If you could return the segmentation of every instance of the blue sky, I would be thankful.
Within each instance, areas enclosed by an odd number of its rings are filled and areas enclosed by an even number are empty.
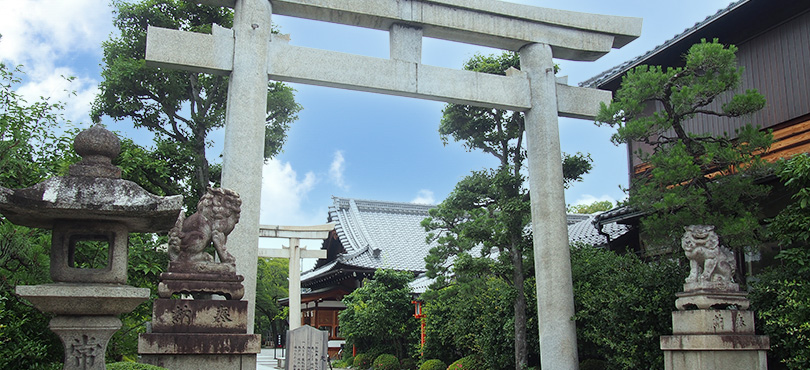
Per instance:
[[[304,108],[291,130],[283,153],[266,164],[263,172],[262,224],[306,225],[325,223],[332,196],[406,202],[437,203],[444,199],[458,181],[472,171],[495,166],[493,158],[478,152],[467,153],[457,142],[444,146],[436,132],[444,103],[294,84],[297,100]],[[0,61],[11,64],[22,64],[27,74],[19,92],[32,100],[40,95],[67,102],[66,116],[73,121],[87,126],[89,107],[100,81],[101,43],[114,33],[111,10],[106,0],[8,0],[0,2]],[[644,53],[729,4],[729,0],[682,0],[678,1],[634,0],[556,0],[544,1],[512,0],[522,4],[592,13],[640,17],[644,19],[642,36],[622,49],[616,50],[595,62],[558,61],[562,69],[559,75],[568,75],[572,85]],[[566,204],[590,203],[595,200],[620,200],[625,196],[619,187],[627,184],[627,162],[625,149],[609,143],[610,128],[600,128],[585,120],[560,119],[562,150],[567,153],[586,152],[594,158],[594,168],[583,180],[566,191]],[[388,34],[383,32],[277,16],[273,20],[284,33],[290,33],[292,44],[388,58]],[[429,39],[424,39],[422,63],[457,68],[476,53],[491,54],[496,50]],[[129,124],[106,119],[104,123],[145,145],[150,145],[149,135],[133,130]],[[220,155],[222,132],[213,135],[209,158],[214,159]],[[75,80],[68,84],[61,76],[75,76]],[[75,96],[69,97],[66,91],[77,91]]]

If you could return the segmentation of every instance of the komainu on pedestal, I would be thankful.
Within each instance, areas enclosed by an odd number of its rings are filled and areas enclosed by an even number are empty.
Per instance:
[[[248,302],[240,300],[244,296],[243,276],[236,274],[235,259],[227,250],[227,238],[239,221],[241,201],[238,194],[228,189],[209,188],[198,204],[196,212],[187,218],[181,213],[169,235],[168,251],[170,260],[167,272],[161,274],[158,289],[159,298],[154,303],[151,333],[142,334],[139,339],[139,352],[144,362],[173,369],[196,369],[214,366],[221,369],[255,369],[255,354],[260,351],[260,336],[247,333]],[[205,250],[213,246],[219,261]],[[222,295],[225,299],[212,299],[212,295]],[[186,295],[180,298],[171,298],[176,295]]]
[[[739,286],[733,279],[736,268],[736,262],[733,252],[721,245],[713,225],[693,225],[685,227],[681,245],[690,263],[691,271],[684,284],[684,291],[677,294],[676,306],[679,310],[672,313],[673,335],[660,337],[661,348],[664,352],[665,370],[705,370],[738,369],[767,370],[766,352],[769,348],[769,337],[755,335],[753,311],[748,311],[749,303],[746,291],[740,291]]]

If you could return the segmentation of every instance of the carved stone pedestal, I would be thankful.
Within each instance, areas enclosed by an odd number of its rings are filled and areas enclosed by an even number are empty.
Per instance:
[[[149,289],[115,284],[97,284],[55,283],[32,286],[17,286],[16,293],[30,302],[41,311],[58,315],[50,321],[49,327],[62,341],[65,354],[64,370],[106,370],[104,356],[110,337],[123,325],[117,315],[130,311],[149,298]]]
[[[64,370],[106,370],[104,356],[108,342],[114,333],[121,327],[122,323],[116,316],[58,316],[50,320],[49,327],[60,339],[64,346],[65,353]]]
[[[223,300],[211,300],[159,299],[154,302],[152,333],[142,334],[139,338],[139,347],[138,351],[141,356],[141,362],[164,367],[176,370],[214,368],[218,370],[256,369],[256,354],[260,352],[260,335],[246,334],[247,326],[247,301]]]
[[[229,300],[240,300],[244,295],[244,288],[242,282],[245,278],[232,272],[214,272],[210,273],[190,272],[174,269],[175,263],[171,262],[168,271],[161,274],[158,289],[158,293],[161,298],[169,298],[174,294],[189,294],[193,293],[214,294],[218,294],[223,296]]]
[[[677,304],[679,311],[672,312],[673,322],[673,335],[661,337],[660,344],[665,360],[665,370],[713,370],[717,369],[752,370],[767,370],[766,352],[769,348],[769,337],[755,335],[754,318],[753,311],[746,310],[749,305],[745,292],[702,292],[679,293]]]

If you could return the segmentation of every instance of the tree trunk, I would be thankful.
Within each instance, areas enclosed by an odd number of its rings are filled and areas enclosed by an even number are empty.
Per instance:
[[[524,278],[523,269],[522,252],[516,244],[511,249],[511,258],[514,266],[513,273],[513,280],[516,291],[516,296],[514,304],[515,331],[514,335],[515,339],[515,370],[523,370],[527,364],[527,345],[526,312],[526,299],[524,289]]]

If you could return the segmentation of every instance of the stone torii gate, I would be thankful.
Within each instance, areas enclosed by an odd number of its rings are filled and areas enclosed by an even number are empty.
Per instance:
[[[573,298],[565,211],[558,123],[557,117],[591,118],[597,113],[599,102],[609,102],[611,93],[556,83],[553,58],[584,61],[594,61],[614,48],[622,47],[640,35],[641,19],[564,11],[489,0],[197,0],[202,3],[235,8],[233,30],[215,26],[210,35],[149,27],[146,58],[151,65],[226,75],[230,75],[225,134],[222,186],[236,190],[244,199],[241,220],[229,237],[229,248],[236,257],[238,273],[245,276],[246,299],[254,302],[261,178],[267,79],[310,84],[512,110],[525,112],[542,366],[546,369],[577,369],[577,361]],[[272,13],[283,15],[383,30],[390,32],[390,59],[383,59],[289,45],[286,38],[270,35]],[[436,67],[421,63],[421,37],[430,37],[520,52],[521,70],[502,76]],[[254,313],[252,304],[248,319],[251,331]]]
[[[285,246],[281,249],[258,248],[258,257],[271,258],[289,258],[288,292],[289,296],[289,330],[293,330],[301,326],[301,273],[300,258],[327,258],[327,250],[308,250],[300,246],[300,239],[323,240],[328,238],[330,232],[334,230],[335,224],[325,224],[313,226],[270,226],[264,225],[260,226],[259,236],[270,238],[289,238],[289,246]]]

